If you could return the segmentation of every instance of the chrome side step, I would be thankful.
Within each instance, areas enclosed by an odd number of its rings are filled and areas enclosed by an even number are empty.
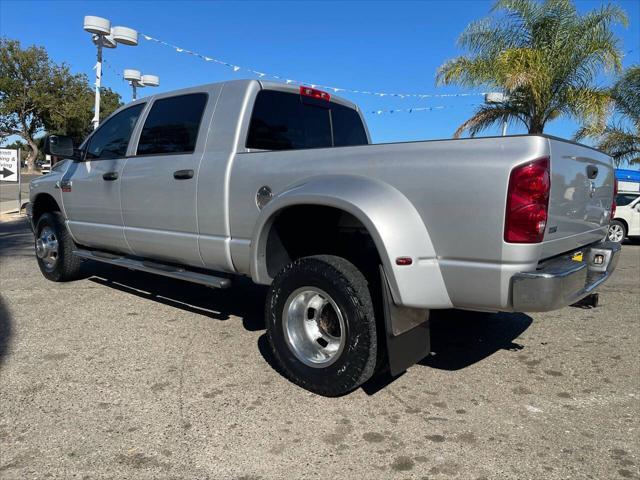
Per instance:
[[[133,259],[104,252],[84,250],[81,249],[73,251],[74,256],[82,258],[101,262],[123,267],[130,269],[156,274],[168,277],[187,281],[215,288],[225,289],[231,285],[231,280],[229,279],[187,270],[176,266],[149,261]]]

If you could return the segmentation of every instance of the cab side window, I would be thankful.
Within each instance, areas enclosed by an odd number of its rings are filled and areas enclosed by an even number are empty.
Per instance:
[[[125,156],[128,144],[135,125],[145,104],[137,104],[122,111],[109,119],[99,127],[89,140],[86,152],[85,160],[96,160],[121,158]]]
[[[137,155],[191,153],[195,150],[198,133],[207,98],[207,93],[196,93],[160,99],[155,101],[146,119],[137,148]]]

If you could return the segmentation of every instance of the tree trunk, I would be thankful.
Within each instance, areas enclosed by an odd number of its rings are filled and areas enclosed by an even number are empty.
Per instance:
[[[27,141],[30,151],[27,157],[26,161],[27,169],[29,173],[33,173],[35,170],[35,162],[39,153],[39,149],[36,143],[29,136],[24,139]]]
[[[539,118],[535,117],[530,119],[529,128],[529,134],[542,134],[544,129],[545,123],[544,119]]]

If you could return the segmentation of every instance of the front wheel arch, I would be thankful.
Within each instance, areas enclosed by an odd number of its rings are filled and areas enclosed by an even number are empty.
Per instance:
[[[35,228],[41,216],[45,213],[58,212],[62,211],[58,203],[53,196],[47,193],[39,193],[35,198],[33,202],[32,211],[32,223]]]

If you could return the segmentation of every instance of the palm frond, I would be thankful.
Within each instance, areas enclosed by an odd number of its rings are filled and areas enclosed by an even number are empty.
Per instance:
[[[600,72],[608,70],[619,71],[623,62],[619,41],[611,29],[615,24],[627,24],[626,14],[620,7],[610,4],[583,14],[577,11],[573,0],[497,0],[487,18],[471,23],[459,38],[459,45],[467,50],[466,54],[444,63],[437,72],[436,80],[439,85],[457,84],[469,87],[486,86],[503,92],[511,98],[509,109],[515,109],[530,132],[542,132],[547,122],[562,116],[574,117],[585,124],[597,125],[602,130],[605,126],[605,119],[611,108],[611,92],[594,86]],[[487,124],[495,113],[493,108],[480,109],[461,128],[471,133]],[[632,94],[630,105],[638,105],[636,94]]]
[[[466,130],[472,137],[500,121],[505,121],[509,122],[518,121],[525,123],[517,107],[511,104],[505,103],[481,105],[476,111],[473,116],[463,123],[455,132],[453,138],[459,138]]]
[[[634,160],[640,155],[640,138],[637,133],[632,132],[621,126],[609,126],[604,131],[598,144],[598,148],[604,151],[611,156],[617,165]]]

